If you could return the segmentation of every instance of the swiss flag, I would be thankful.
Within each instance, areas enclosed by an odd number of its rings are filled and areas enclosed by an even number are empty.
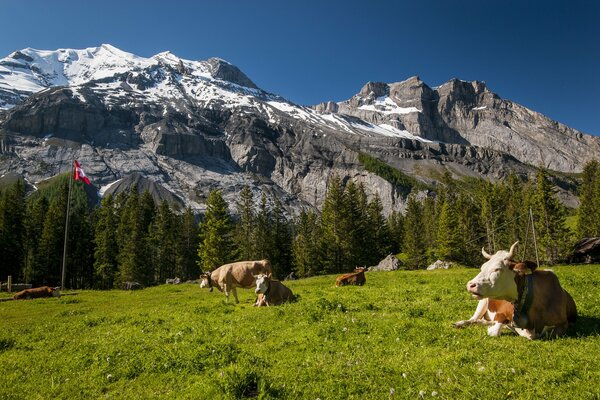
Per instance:
[[[84,182],[88,185],[92,185],[90,181],[85,174],[77,160],[75,160],[74,163],[74,174],[73,179],[76,180],[80,180]]]

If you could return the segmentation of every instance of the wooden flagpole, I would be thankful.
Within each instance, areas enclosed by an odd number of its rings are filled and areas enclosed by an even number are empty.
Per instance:
[[[69,226],[70,214],[70,203],[71,195],[73,180],[73,169],[74,163],[72,163],[72,167],[69,176],[69,186],[67,204],[66,214],[64,243],[63,252],[62,268],[61,277],[61,290],[65,290],[66,265],[67,253],[68,231]]]

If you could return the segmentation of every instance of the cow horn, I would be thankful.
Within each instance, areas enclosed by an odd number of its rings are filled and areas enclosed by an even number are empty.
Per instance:
[[[507,257],[508,259],[512,259],[512,258],[514,254],[515,249],[518,243],[518,241],[516,241],[511,247],[509,251],[509,253]]]
[[[484,247],[482,247],[482,254],[485,258],[489,260],[490,259],[493,257],[486,252]]]

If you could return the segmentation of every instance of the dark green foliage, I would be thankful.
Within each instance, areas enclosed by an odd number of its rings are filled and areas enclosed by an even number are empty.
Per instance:
[[[19,274],[25,259],[25,250],[24,246],[25,232],[24,226],[25,210],[25,188],[23,180],[18,180],[2,193],[0,193],[0,247],[1,261],[3,266],[0,270],[0,280],[5,280],[8,275],[12,275],[16,278]]]
[[[191,209],[187,208],[183,214],[178,218],[179,222],[176,231],[176,238],[177,238],[175,275],[187,281],[198,278],[200,270],[196,262],[199,240],[198,236],[199,230],[195,217]]]
[[[365,153],[359,153],[359,162],[364,166],[367,171],[374,173],[391,183],[405,195],[411,192],[411,190],[421,190],[426,189],[426,186],[414,178],[409,176],[380,160]]]
[[[412,269],[422,268],[426,267],[427,259],[425,241],[425,228],[423,224],[423,205],[419,202],[413,193],[408,198],[406,214],[404,221],[404,238],[403,251],[406,256],[406,265]]]
[[[236,246],[238,250],[239,257],[244,260],[250,260],[254,258],[254,253],[255,253],[253,236],[255,224],[254,203],[253,194],[249,186],[245,185],[239,195],[239,199],[236,203],[237,213],[239,217],[239,220],[235,227],[235,233],[234,237]]]
[[[177,255],[176,251],[177,233],[176,218],[166,201],[163,201],[158,208],[156,215],[149,229],[148,241],[152,262],[153,282],[160,283],[164,283],[167,278],[174,278],[176,275],[175,271]]]
[[[100,207],[97,212],[97,220],[94,239],[95,249],[95,259],[94,263],[95,277],[95,287],[103,289],[109,289],[113,287],[116,277],[118,269],[117,257],[119,249],[115,233],[117,229],[118,211],[114,203],[112,195],[108,194],[102,201]]]
[[[206,271],[211,271],[224,264],[234,261],[235,250],[233,240],[233,227],[227,204],[224,200],[220,190],[214,190],[210,192],[207,203],[207,211],[200,225],[200,241],[198,249],[199,263],[201,270]]]
[[[321,237],[321,226],[319,217],[314,211],[302,211],[297,219],[296,226],[296,234],[293,243],[293,252],[295,267],[295,271],[298,277],[306,277],[315,275],[320,271],[322,263],[322,258],[320,241]]]
[[[592,161],[586,164],[583,173],[583,180],[580,192],[580,206],[578,212],[577,233],[579,239],[587,237],[596,237],[600,236],[600,163],[597,161]]]

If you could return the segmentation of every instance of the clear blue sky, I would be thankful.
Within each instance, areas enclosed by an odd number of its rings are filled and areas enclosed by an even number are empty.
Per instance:
[[[309,105],[329,100],[338,101],[351,97],[368,81],[395,82],[416,75],[433,87],[455,77],[465,80],[481,80],[502,97],[519,103],[584,132],[600,136],[600,2],[593,0],[546,1],[504,0],[455,1],[309,0],[222,0],[204,1],[110,0],[94,1],[0,0],[0,57],[25,46],[39,49],[82,48],[108,43],[129,52],[147,57],[167,49],[182,58],[200,60],[215,56],[225,59],[238,66],[261,88],[281,95],[296,103]]]

